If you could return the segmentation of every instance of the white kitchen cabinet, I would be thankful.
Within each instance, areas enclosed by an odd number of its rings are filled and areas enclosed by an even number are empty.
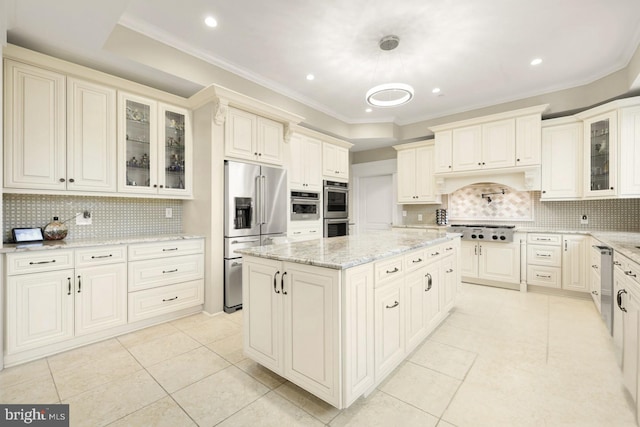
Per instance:
[[[304,386],[308,390],[335,406],[340,406],[339,357],[339,280],[337,272],[310,266],[246,257],[243,267],[243,303],[245,318],[244,348],[248,355],[271,370]]]
[[[406,275],[405,283],[406,303],[405,338],[407,353],[416,348],[422,341],[426,335],[427,331],[427,322],[429,317],[427,313],[428,305],[426,301],[427,285],[425,284],[428,273],[433,278],[433,272],[427,272],[426,267],[423,267]]]
[[[520,245],[519,241],[508,243],[479,242],[467,241],[463,241],[461,245],[461,273],[464,280],[472,282],[476,279],[489,282],[499,282],[513,284],[520,284]]]
[[[542,130],[542,153],[541,176],[541,200],[571,200],[580,199],[582,195],[582,169],[583,161],[582,151],[583,141],[583,126],[581,121],[553,126],[545,126]]]
[[[127,193],[190,197],[192,192],[192,146],[190,113],[185,109],[156,102],[155,100],[119,91],[118,96],[119,117],[121,125],[119,131],[119,170],[118,191]]]
[[[441,294],[446,292],[444,285],[444,276],[447,274],[442,263],[438,262],[433,262],[425,267],[424,276],[424,285],[423,289],[425,310],[425,326],[426,330],[422,337],[423,338],[437,326],[442,311],[441,298]],[[413,349],[408,347],[407,353]]]
[[[403,203],[407,204],[412,203],[441,203],[441,196],[436,194],[435,179],[433,174],[435,149],[433,143],[421,143],[419,142],[394,146],[397,151],[398,189],[398,203]]]
[[[326,179],[332,179],[349,180],[349,151],[347,148],[328,142],[322,142],[322,153],[323,175]]]
[[[533,114],[516,118],[516,133],[515,138],[516,144],[515,148],[516,166],[522,166],[539,165],[541,162],[541,118],[539,114]]]
[[[374,339],[375,345],[375,374],[376,382],[387,375],[405,358],[405,314],[404,281],[401,277],[375,290],[375,335]]]
[[[479,261],[478,256],[478,246],[476,242],[472,241],[461,241],[460,248],[460,254],[461,266],[460,264],[461,275],[464,277],[477,277],[478,273],[478,265]]]
[[[316,220],[306,221],[303,220],[299,221],[291,221],[289,228],[287,233],[289,238],[297,241],[317,239],[323,237],[323,224],[322,220]]]
[[[507,119],[482,124],[482,169],[509,167],[515,166],[515,141],[516,137],[515,126],[515,119]]]
[[[589,292],[590,289],[588,271],[588,263],[591,253],[591,237],[583,235],[563,235],[562,270],[562,288],[568,290],[583,292]]]
[[[640,106],[621,108],[620,113],[620,188],[619,195],[623,197],[636,196],[640,195],[640,162]]]
[[[435,133],[435,162],[434,173],[444,173],[452,171],[452,143],[453,145],[452,136],[452,130]]]
[[[266,118],[260,117],[254,114],[231,107],[229,107],[225,127],[225,156],[240,159],[278,165],[283,165],[283,146],[284,128],[282,124]]]
[[[442,259],[441,270],[441,285],[439,290],[441,311],[446,312],[450,311],[454,307],[458,284],[460,280],[460,273],[458,269],[458,263],[457,250],[454,245],[447,245],[445,248],[445,258]]]
[[[322,157],[322,142],[318,139],[299,134],[295,134],[291,137],[290,144],[290,153],[291,153],[288,171],[290,187],[292,190],[315,191],[319,192],[322,191],[322,164],[320,160]]]
[[[74,331],[74,304],[75,292],[74,269],[61,270],[11,276],[7,277],[6,326],[6,332],[7,354],[12,354],[60,342],[72,338]]]
[[[610,196],[616,196],[618,191],[617,184],[617,146],[618,142],[617,131],[618,127],[617,120],[617,111],[610,111],[600,115],[584,119],[584,139],[586,143],[585,147],[584,168],[584,198]]]
[[[475,125],[473,126],[453,129],[452,136],[452,169],[454,172],[470,170],[482,169],[482,157],[483,153],[482,146],[482,129],[481,125]]]
[[[637,391],[639,370],[638,369],[639,344],[638,335],[639,330],[638,326],[640,306],[640,288],[627,277],[622,298],[622,306],[625,310],[623,314],[623,383],[635,401],[639,401]]]
[[[5,59],[4,72],[4,111],[5,115],[4,152],[4,187],[47,190],[66,190],[66,111],[65,88],[66,80],[64,75],[29,65]]]

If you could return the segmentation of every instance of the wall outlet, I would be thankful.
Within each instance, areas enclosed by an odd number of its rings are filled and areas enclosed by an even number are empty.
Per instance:
[[[582,215],[580,219],[580,224],[583,225],[587,225],[588,223],[588,219],[587,215]]]
[[[423,220],[423,216],[422,214],[418,214],[417,217],[418,217],[418,221],[422,221]]]
[[[165,211],[165,218],[172,218],[172,208],[166,208]]]
[[[76,225],[91,225],[92,223],[92,219],[91,214],[89,211],[85,211],[76,214]]]
[[[405,217],[407,216],[407,211],[405,210],[402,211],[402,216]]]

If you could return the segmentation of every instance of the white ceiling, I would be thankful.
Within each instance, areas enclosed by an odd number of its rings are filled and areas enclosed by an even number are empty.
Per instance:
[[[589,83],[626,66],[640,41],[640,0],[400,0],[392,1],[370,0],[244,0],[222,1],[190,0],[7,0],[9,42],[91,66],[186,96],[200,89],[203,85],[152,68],[106,50],[103,46],[118,23],[295,99],[347,123],[394,122],[401,125]],[[402,81],[415,87],[415,98],[407,105],[391,109],[377,108],[366,114],[365,93],[371,86],[389,81]],[[402,41],[396,51],[382,52],[378,47],[379,38],[391,34],[398,35]],[[202,22],[209,13],[220,22],[217,28],[209,29]],[[538,56],[545,62],[533,68],[529,61]],[[434,87],[442,88],[440,96],[431,94]],[[308,72],[316,76],[315,81],[306,81]]]

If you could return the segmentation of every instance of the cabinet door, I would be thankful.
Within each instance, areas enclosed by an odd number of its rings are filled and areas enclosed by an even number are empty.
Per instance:
[[[67,105],[67,190],[88,191],[115,192],[117,187],[116,182],[117,171],[116,160],[117,147],[116,134],[116,91],[111,88],[69,77],[68,82]]]
[[[577,235],[563,235],[562,270],[562,289],[584,292],[589,292],[588,261],[591,254],[590,249],[590,237]]]
[[[257,117],[253,114],[249,113],[230,107],[225,124],[225,156],[255,161],[258,153],[256,139],[256,125]]]
[[[73,337],[73,321],[74,317],[73,306],[74,300],[73,269],[66,270],[11,276],[7,278],[7,338],[7,353],[11,354],[63,341]]]
[[[476,170],[481,168],[482,164],[482,139],[481,126],[477,125],[463,128],[454,129],[452,135],[452,155],[453,171]]]
[[[440,294],[442,311],[448,311],[453,308],[457,291],[457,256],[455,253],[444,258],[441,263],[441,281]]]
[[[404,358],[405,338],[405,323],[403,289],[403,280],[399,279],[375,291],[375,371],[376,381],[384,377],[398,365]]]
[[[243,342],[244,352],[253,359],[276,373],[283,374],[284,370],[284,361],[282,355],[282,303],[281,282],[283,270],[280,262],[266,260],[252,261],[253,259],[245,258],[243,265],[242,299],[243,303]]]
[[[284,326],[285,376],[297,384],[304,384],[304,388],[336,406],[340,405],[339,380],[340,354],[339,331],[339,281],[337,271],[289,263],[284,264],[286,273],[282,295],[284,306]]]
[[[516,118],[516,133],[515,137],[516,147],[516,161],[515,166],[539,165],[541,162],[541,118],[540,113],[528,116],[520,117]]]
[[[308,190],[322,191],[323,184],[322,175],[322,163],[319,161],[322,157],[322,141],[312,138],[305,138],[303,155],[304,159],[305,179],[306,186],[304,187]]]
[[[558,199],[580,199],[582,194],[582,140],[583,134],[582,123],[577,123],[544,128],[542,132],[541,200]]]
[[[64,190],[66,186],[66,169],[65,76],[35,67],[5,59],[4,111],[5,115],[4,165],[4,187],[48,190]]]
[[[261,117],[257,117],[257,133],[256,137],[257,143],[258,161],[278,165],[283,165],[283,147],[284,127],[281,123]]]
[[[637,396],[638,372],[638,313],[640,309],[640,300],[637,294],[631,289],[634,284],[628,283],[628,278],[625,282],[625,292],[623,295],[622,305],[626,310],[623,315],[623,381],[627,389],[635,401]]]
[[[405,282],[406,308],[405,312],[406,316],[405,324],[406,342],[406,351],[410,352],[420,344],[426,335],[428,318],[427,313],[427,292],[431,292],[432,289],[427,289],[427,273],[433,277],[433,272],[429,271],[425,268],[421,268],[407,275]],[[433,279],[430,284],[433,285]]]
[[[617,154],[616,150],[617,138],[617,112],[613,111],[606,114],[584,121],[584,137],[587,142],[585,154],[585,168],[584,173],[585,179],[584,198],[608,196],[615,196],[617,192]]]
[[[520,245],[518,241],[511,243],[481,243],[478,245],[479,263],[479,278],[515,284],[520,283]]]
[[[290,187],[293,190],[306,190],[306,168],[305,145],[304,136],[296,134],[292,136],[289,143],[290,149],[290,160],[288,170],[288,175]]]
[[[338,175],[338,177],[345,179],[349,179],[349,150],[343,147],[337,147],[336,154],[336,160]]]
[[[157,103],[149,99],[130,94],[118,92],[118,104],[120,121],[119,136],[119,154],[120,172],[118,186],[119,192],[156,194],[158,186],[157,169],[158,126],[157,121]]]
[[[127,323],[127,278],[126,263],[119,263],[101,266],[83,268],[75,270],[75,335],[79,336],[122,325]]]
[[[437,326],[442,307],[440,303],[441,299],[440,294],[444,292],[442,285],[441,262],[433,262],[426,267],[425,276],[425,286],[424,290],[425,298],[425,312],[427,333],[434,329]]]
[[[337,146],[324,142],[322,147],[323,155],[322,154],[323,162],[323,175],[327,177],[335,177],[339,173],[338,169],[337,160]]]
[[[435,173],[452,172],[452,131],[443,131],[435,133]]]
[[[621,290],[626,288],[626,277],[622,269],[618,267],[614,267],[613,280],[614,278],[613,288],[614,292],[612,296],[613,302],[613,336],[614,348],[617,362],[619,367],[622,367],[624,334],[623,327],[624,312],[622,311],[622,307],[624,307],[622,299],[623,297]],[[618,299],[618,295],[620,295],[620,299]]]
[[[515,165],[515,119],[504,120],[488,123],[482,125],[482,168],[492,168],[511,167]]]
[[[433,173],[434,166],[434,145],[429,145],[431,146],[416,148],[415,153],[416,189],[417,201],[426,202],[432,202],[436,200],[435,181]]]
[[[401,150],[397,152],[398,187],[398,203],[409,202],[415,202],[417,197],[416,186],[417,177],[416,176],[416,149],[409,149],[405,150]]]
[[[478,278],[478,246],[475,242],[469,241],[462,241],[460,248],[460,257],[461,263],[460,268],[461,272],[461,276],[474,278]]]
[[[620,194],[626,196],[636,196],[640,195],[640,162],[640,107],[621,109],[620,160]]]
[[[159,184],[158,193],[163,195],[190,196],[192,192],[192,180],[193,176],[192,161],[192,152],[193,146],[191,132],[191,115],[188,110],[178,107],[163,104],[159,104],[159,115],[160,119],[159,128],[158,164]]]

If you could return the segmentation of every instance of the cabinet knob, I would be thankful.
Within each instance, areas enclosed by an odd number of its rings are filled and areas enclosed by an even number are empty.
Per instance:
[[[614,187],[610,187],[611,190],[614,190]]]
[[[258,153],[258,156],[262,156],[262,153]]]
[[[160,185],[159,188],[164,188],[164,186],[162,185]]]
[[[483,163],[479,162],[478,161],[478,165],[481,165]]]
[[[73,183],[74,182],[76,181],[72,178],[68,180],[70,181],[69,182]]]
[[[482,165],[485,165],[485,162],[482,162]]]
[[[451,169],[452,167],[453,166],[449,165],[448,168]]]
[[[255,153],[253,154],[257,156],[259,154],[257,152],[253,152]]]
[[[155,184],[152,186],[155,188],[157,188],[157,185]]]
[[[546,190],[543,190],[542,192],[543,194],[546,193]]]
[[[65,179],[64,178],[60,178],[59,181],[60,182],[65,182]]]

